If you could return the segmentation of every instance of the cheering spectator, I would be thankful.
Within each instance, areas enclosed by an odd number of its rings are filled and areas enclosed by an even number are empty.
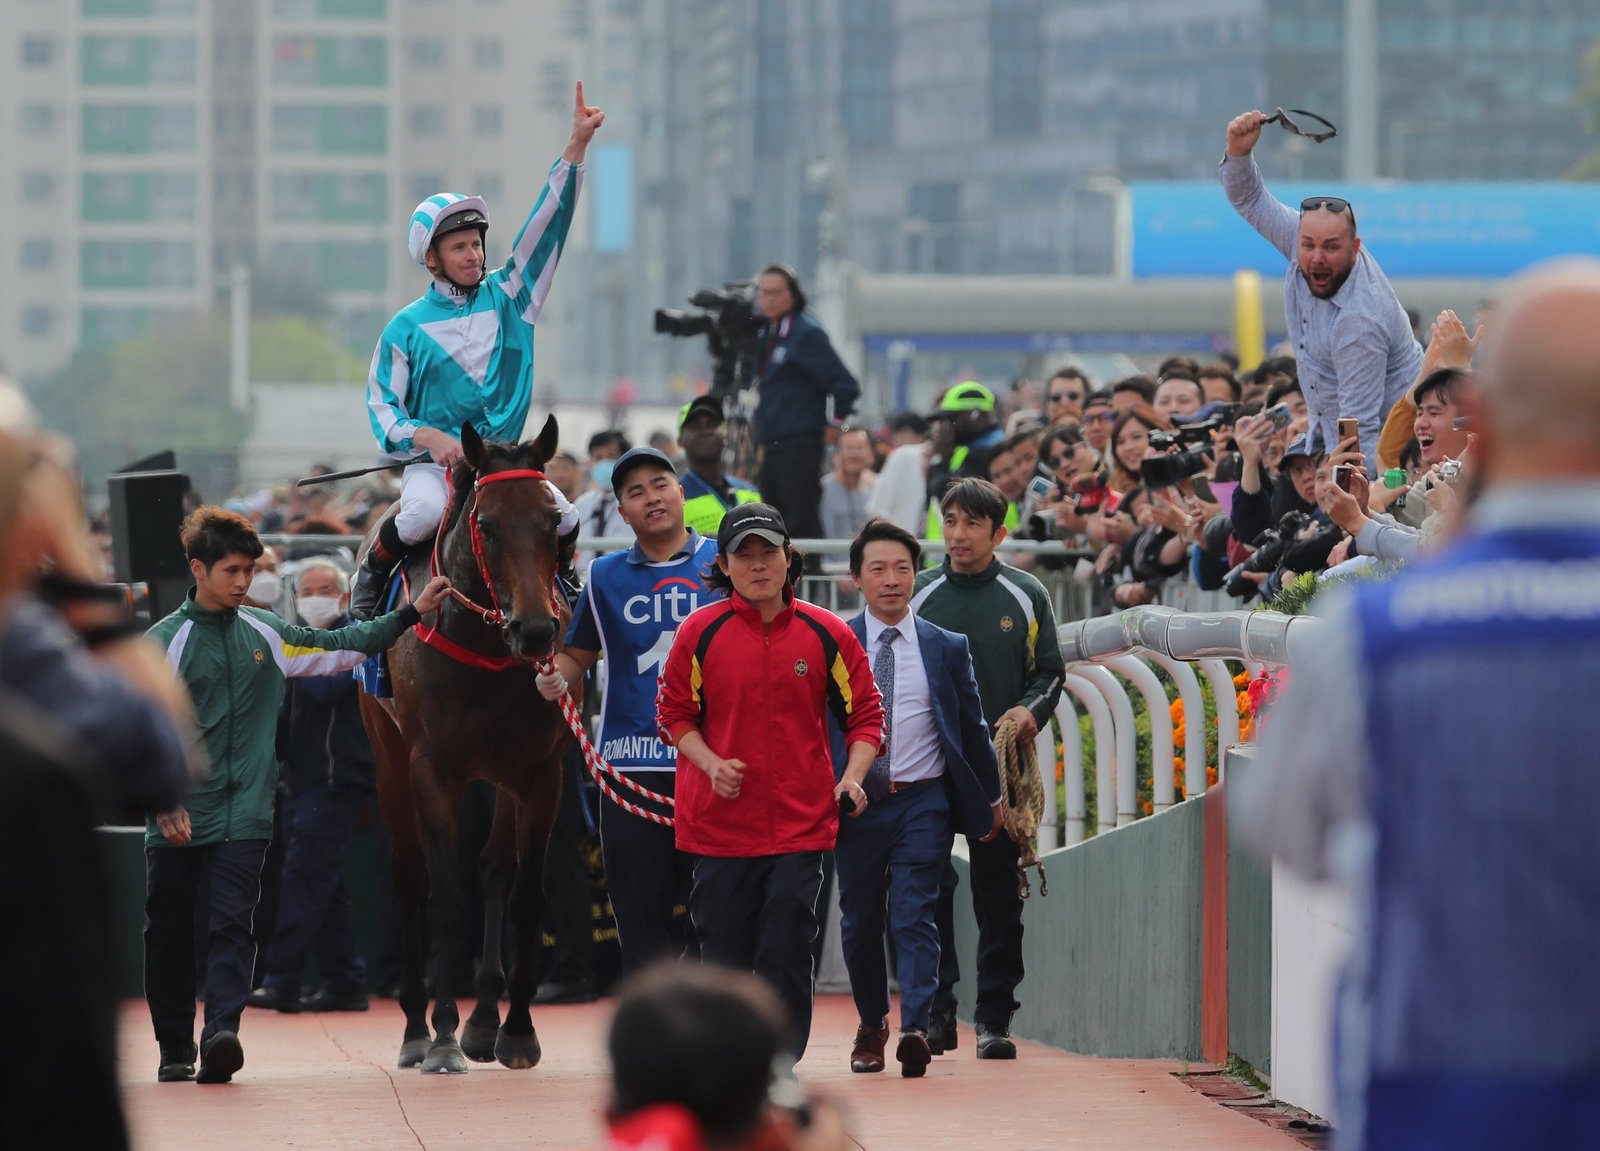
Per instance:
[[[1124,411],[1118,417],[1111,432],[1110,485],[1113,491],[1124,494],[1141,483],[1141,464],[1150,447],[1149,432],[1159,430],[1169,432],[1174,428],[1171,422],[1148,406],[1141,405]]]
[[[1381,426],[1391,407],[1416,382],[1423,356],[1407,317],[1385,275],[1370,255],[1362,251],[1352,204],[1335,196],[1314,196],[1303,200],[1298,213],[1269,194],[1252,154],[1268,116],[1257,110],[1237,115],[1228,125],[1226,154],[1219,169],[1230,202],[1253,227],[1290,260],[1285,283],[1285,310],[1288,334],[1297,354],[1297,374],[1311,410],[1311,421],[1319,426],[1325,443],[1336,444],[1336,421],[1341,417],[1358,419],[1361,443],[1375,453]]]

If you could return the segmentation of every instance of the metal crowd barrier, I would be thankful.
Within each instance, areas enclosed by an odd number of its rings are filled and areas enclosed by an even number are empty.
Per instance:
[[[1185,714],[1185,797],[1202,796],[1207,787],[1203,693],[1195,669],[1210,683],[1216,708],[1218,758],[1239,742],[1240,718],[1232,675],[1223,660],[1242,660],[1248,668],[1287,663],[1302,645],[1315,619],[1266,611],[1183,612],[1166,605],[1148,605],[1106,616],[1067,623],[1058,632],[1067,672],[1056,716],[1062,733],[1065,786],[1062,839],[1069,846],[1085,839],[1088,819],[1079,708],[1088,715],[1094,736],[1097,789],[1096,825],[1100,832],[1127,825],[1136,819],[1138,763],[1134,705],[1124,678],[1143,698],[1150,716],[1153,805],[1158,812],[1175,803],[1174,748],[1165,690],[1154,669],[1166,672],[1176,683]],[[1047,730],[1039,735],[1040,771],[1054,773],[1053,736]],[[1055,824],[1055,804],[1048,804],[1040,835]],[[1046,795],[1054,795],[1054,780],[1045,774]]]

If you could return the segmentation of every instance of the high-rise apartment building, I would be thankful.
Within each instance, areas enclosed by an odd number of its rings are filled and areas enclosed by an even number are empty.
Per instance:
[[[0,215],[13,224],[0,247],[0,362],[26,380],[57,370],[78,347],[144,332],[165,315],[212,307],[239,265],[263,279],[314,284],[330,303],[329,332],[358,351],[372,346],[386,317],[427,285],[405,251],[405,228],[416,202],[441,189],[483,194],[491,207],[490,258],[510,244],[567,135],[576,65],[590,45],[590,0],[11,0],[0,41]],[[540,342],[540,377],[561,365],[560,322],[549,322]]]

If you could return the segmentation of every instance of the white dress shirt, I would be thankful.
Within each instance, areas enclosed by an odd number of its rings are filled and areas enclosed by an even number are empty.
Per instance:
[[[945,772],[941,746],[932,713],[930,688],[913,615],[908,613],[896,626],[901,636],[892,645],[895,662],[895,673],[890,730],[890,765],[892,782],[902,784],[939,777]],[[882,635],[889,627],[869,611],[865,613],[866,649],[870,660],[875,662]]]

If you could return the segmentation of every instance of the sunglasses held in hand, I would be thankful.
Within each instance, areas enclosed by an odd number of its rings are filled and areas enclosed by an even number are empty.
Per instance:
[[[1264,120],[1263,124],[1279,123],[1285,130],[1318,143],[1334,138],[1339,134],[1335,124],[1320,116],[1303,109],[1291,109],[1287,111],[1281,107],[1276,107],[1274,115]],[[1294,117],[1300,117],[1316,123],[1305,128]],[[1320,124],[1326,130],[1311,130]]]

